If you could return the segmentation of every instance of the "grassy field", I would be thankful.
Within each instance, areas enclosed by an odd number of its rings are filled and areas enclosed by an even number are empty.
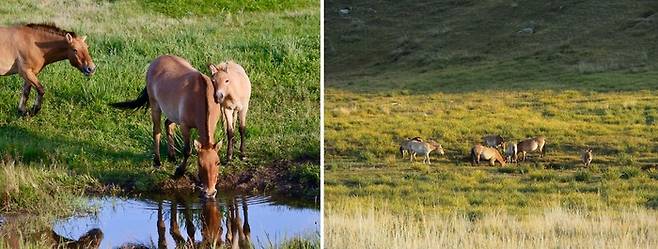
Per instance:
[[[280,192],[278,184],[285,185],[282,190],[292,195],[311,197],[319,194],[319,153],[320,55],[319,2],[302,0],[268,1],[75,1],[10,1],[0,5],[0,24],[7,25],[24,22],[52,22],[62,28],[87,36],[90,52],[97,66],[97,73],[87,79],[66,61],[50,65],[38,76],[46,91],[42,111],[35,117],[25,118],[18,116],[17,107],[22,81],[19,76],[0,77],[0,155],[3,165],[14,165],[17,174],[38,178],[28,187],[11,185],[15,173],[2,174],[0,214],[32,212],[32,205],[45,195],[61,192],[66,200],[82,194],[81,190],[99,190],[116,189],[138,193],[159,190],[173,172],[175,165],[165,162],[163,171],[151,168],[152,156],[151,122],[148,112],[126,112],[113,109],[107,104],[135,98],[143,87],[146,67],[153,58],[163,54],[173,54],[185,58],[204,73],[209,73],[205,65],[231,59],[244,66],[252,82],[252,95],[247,125],[247,162],[236,160],[230,165],[221,165],[222,176],[247,172],[267,172],[271,165],[283,170],[258,189],[267,192]],[[197,171],[193,157],[189,169],[191,175]],[[67,208],[54,215],[59,216],[74,211]],[[181,149],[182,139],[178,137],[177,149]],[[222,130],[218,129],[216,137],[223,138]],[[30,106],[35,96],[33,90]],[[224,159],[225,147],[221,152]]]
[[[395,247],[418,248],[439,245],[450,248],[552,248],[573,245],[577,248],[620,248],[627,247],[652,248],[658,245],[656,238],[645,234],[656,227],[655,221],[658,217],[658,154],[656,126],[658,99],[656,92],[658,65],[652,58],[656,56],[654,13],[658,6],[649,2],[599,1],[510,2],[506,1],[424,1],[387,3],[327,1],[325,11],[326,20],[325,167],[325,245],[329,248],[344,248],[348,242],[358,248],[380,248],[386,240]],[[467,159],[470,148],[486,134],[499,134],[512,141],[540,135],[547,136],[546,155],[542,160],[533,154],[529,161],[504,167],[471,166]],[[435,139],[444,146],[446,156],[432,155],[432,166],[401,159],[397,148],[402,138],[416,136]],[[588,146],[593,147],[594,159],[592,167],[584,168],[579,160],[579,152]],[[350,8],[348,15],[339,13],[339,8]],[[546,224],[546,230],[532,228]],[[636,228],[625,224],[639,222]],[[532,33],[518,32],[530,28]]]

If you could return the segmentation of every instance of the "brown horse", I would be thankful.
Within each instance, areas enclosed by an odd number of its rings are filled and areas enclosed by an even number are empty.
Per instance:
[[[88,46],[85,42],[87,36],[78,36],[73,32],[63,30],[52,24],[28,24],[9,27],[0,27],[0,76],[18,74],[23,78],[24,82],[18,109],[21,115],[28,115],[26,105],[32,86],[37,90],[37,96],[30,113],[35,116],[41,108],[42,100],[45,90],[37,76],[46,65],[63,60],[68,59],[71,65],[77,68],[86,76],[90,76],[94,73],[96,68],[88,51]]]
[[[504,147],[505,140],[502,136],[495,134],[493,135],[486,135],[482,137],[484,144],[489,147],[500,147],[500,146]]]
[[[539,151],[540,154],[540,158],[543,158],[545,151],[544,152],[545,141],[545,137],[543,136],[538,136],[538,137],[526,139],[522,141],[517,144],[518,149],[518,153],[521,153],[521,160],[524,161],[526,160],[526,154],[529,152]]]
[[[232,160],[233,152],[234,120],[234,112],[237,111],[239,122],[240,140],[241,138],[240,147],[241,159],[245,159],[244,147],[246,127],[246,118],[248,110],[251,91],[251,83],[245,71],[242,66],[231,61],[215,65],[210,64],[209,68],[212,74],[212,80],[215,90],[214,96],[215,102],[221,105],[221,110],[223,117],[223,122],[228,142],[227,155],[228,161]]]
[[[489,161],[491,166],[494,166],[497,160],[501,165],[501,166],[505,166],[506,164],[504,159],[498,150],[494,148],[487,147],[477,144],[471,150],[471,160],[472,164],[480,164],[480,159],[484,159]]]
[[[176,170],[176,176],[182,176],[185,172],[188,159],[191,153],[190,140],[190,130],[196,128],[199,132],[199,141],[195,140],[194,144],[198,154],[199,179],[204,186],[204,197],[213,198],[216,193],[215,185],[217,181],[218,167],[220,161],[217,153],[222,143],[214,143],[214,135],[217,123],[220,117],[219,106],[214,100],[214,89],[210,78],[193,68],[190,63],[179,57],[168,55],[158,57],[152,62],[147,71],[147,83],[141,94],[136,100],[111,104],[111,106],[122,109],[137,109],[149,105],[151,109],[151,116],[153,124],[154,154],[154,166],[159,168],[160,164],[161,115],[164,111],[166,118],[165,125],[167,130],[168,148],[168,158],[174,162],[175,156],[173,132],[176,124],[180,124],[184,142],[183,160]]]

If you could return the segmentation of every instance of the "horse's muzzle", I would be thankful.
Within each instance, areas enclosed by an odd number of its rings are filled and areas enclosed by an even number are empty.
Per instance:
[[[224,100],[224,94],[222,92],[216,91],[214,95],[215,102],[218,104],[223,102]]]
[[[210,192],[206,190],[202,191],[202,198],[206,200],[215,200],[215,197],[218,191],[216,190],[212,190],[214,191]]]
[[[93,75],[96,69],[94,65],[94,67],[90,66],[83,66],[81,70],[85,76],[89,76]]]

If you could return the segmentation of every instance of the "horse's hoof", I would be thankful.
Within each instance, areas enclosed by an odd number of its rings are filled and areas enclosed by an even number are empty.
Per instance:
[[[41,109],[41,107],[35,106],[34,106],[31,108],[30,115],[35,116],[36,116]]]
[[[239,159],[242,161],[246,160],[248,158],[246,156],[242,155],[242,157],[241,155]]]
[[[23,117],[27,117],[29,116],[29,112],[26,110],[18,110],[18,114]]]
[[[176,158],[172,156],[168,156],[168,162],[175,163],[176,162]]]

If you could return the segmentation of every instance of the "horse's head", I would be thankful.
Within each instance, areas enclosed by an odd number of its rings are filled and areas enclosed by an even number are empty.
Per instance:
[[[220,162],[218,152],[221,147],[221,142],[209,146],[209,148],[205,148],[201,143],[196,140],[194,142],[194,146],[198,153],[199,178],[202,184],[203,197],[209,199],[213,199],[215,196],[217,191],[215,188],[217,181],[219,164]]]
[[[69,48],[67,56],[71,65],[77,68],[86,76],[92,76],[96,69],[96,67],[94,63],[88,50],[88,46],[85,41],[87,36],[75,37],[68,33],[65,35]]]
[[[203,221],[202,224],[202,231],[203,241],[209,243],[208,247],[215,246],[220,237],[221,225],[221,220],[222,216],[217,203],[213,200],[205,200],[203,203],[202,213],[201,213]]]
[[[445,155],[444,149],[443,149],[442,145],[439,144],[437,147],[437,152],[441,155]]]
[[[231,83],[229,76],[228,70],[228,64],[229,63],[225,62],[218,65],[209,64],[209,68],[211,72],[211,77],[215,92],[214,95],[215,102],[219,104],[223,102],[225,98],[229,95],[229,87]]]
[[[439,153],[441,155],[445,155],[444,149],[443,148],[441,144],[439,144],[436,142],[432,140],[429,141],[429,142],[437,153]]]

